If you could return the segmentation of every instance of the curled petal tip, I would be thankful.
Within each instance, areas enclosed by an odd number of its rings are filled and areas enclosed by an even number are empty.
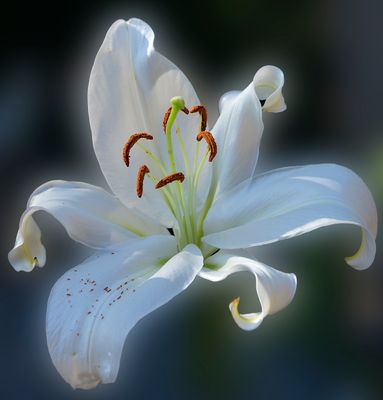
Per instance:
[[[236,297],[229,305],[229,309],[235,322],[242,330],[249,331],[256,329],[260,324],[263,320],[263,314],[261,313],[245,314],[241,314],[238,309],[240,301],[240,297]]]
[[[268,65],[260,68],[256,73],[253,80],[255,90],[259,99],[263,101],[262,107],[263,111],[277,113],[285,110],[286,106],[282,92],[282,90],[284,83],[284,75],[281,69],[274,66]]]
[[[237,312],[237,310],[238,306],[240,302],[240,297],[236,297],[238,298],[233,299],[231,303],[230,302],[229,307],[232,312],[233,308],[235,308]]]
[[[46,252],[44,247],[41,242],[41,232],[39,228],[32,217],[30,212],[26,211],[21,218],[20,228],[17,236],[15,245],[12,250],[8,254],[8,259],[13,268],[17,271],[23,271],[30,272],[36,267],[44,267],[46,260]]]
[[[375,242],[373,238],[369,237],[369,234],[362,230],[362,239],[361,244],[358,250],[354,255],[343,258],[347,264],[357,270],[363,270],[369,268],[373,262],[375,258],[376,252],[376,246]]]

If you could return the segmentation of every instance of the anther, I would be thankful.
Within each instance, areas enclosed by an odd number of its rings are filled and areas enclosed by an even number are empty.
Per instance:
[[[201,141],[203,139],[205,140],[209,148],[210,152],[209,158],[209,162],[212,162],[215,157],[217,153],[217,146],[214,138],[212,134],[208,131],[201,131],[197,136],[197,141]]]
[[[195,105],[197,106],[193,106],[190,110],[190,113],[194,113],[198,112],[200,114],[201,118],[201,131],[205,131],[207,126],[207,111],[205,107],[201,105]]]
[[[125,144],[123,148],[123,159],[127,167],[129,167],[130,159],[130,151],[134,145],[139,139],[143,138],[149,140],[153,140],[153,136],[145,132],[142,132],[131,135],[128,140]]]
[[[170,116],[171,110],[172,112],[172,107],[169,107],[165,113],[164,116],[162,125],[165,133],[166,135],[166,128],[168,120]],[[187,107],[184,107],[180,110],[183,112],[187,115],[189,114],[189,111]]]
[[[165,113],[163,120],[163,125],[162,123],[164,131],[166,134],[166,126],[172,109],[172,107],[169,107],[167,111]]]
[[[150,172],[148,167],[146,165],[142,165],[139,169],[137,173],[136,184],[136,192],[138,197],[141,198],[143,193],[143,185],[145,174]]]
[[[179,181],[182,183],[184,180],[185,179],[184,174],[180,172],[176,172],[176,173],[171,174],[163,178],[159,181],[158,182],[155,187],[157,189],[159,189],[170,183],[174,181]]]

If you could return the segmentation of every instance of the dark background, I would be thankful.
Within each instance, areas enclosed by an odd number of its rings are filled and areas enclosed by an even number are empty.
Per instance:
[[[336,162],[350,167],[368,183],[375,198],[379,213],[383,199],[383,119],[382,104],[383,82],[383,3],[378,0],[342,0],[277,2],[252,0],[190,2],[118,1],[23,3],[16,1],[4,5],[1,13],[0,116],[1,239],[0,300],[0,399],[296,399],[383,399],[383,281],[381,241],[378,236],[378,254],[374,265],[365,272],[354,271],[343,262],[343,257],[356,250],[360,232],[350,227],[333,227],[259,250],[259,259],[273,266],[296,273],[298,280],[297,294],[291,305],[281,313],[270,317],[254,332],[242,332],[232,321],[226,305],[240,293],[244,311],[254,309],[254,283],[247,275],[230,278],[220,285],[199,281],[172,302],[141,321],[128,337],[117,382],[91,391],[74,391],[60,378],[50,361],[45,338],[45,310],[50,289],[63,271],[81,261],[88,252],[67,238],[63,229],[48,216],[39,216],[48,253],[47,267],[29,274],[15,272],[7,262],[7,253],[13,245],[19,219],[30,193],[40,184],[51,179],[81,180],[106,186],[93,153],[87,117],[86,90],[93,59],[109,26],[118,18],[140,17],[148,22],[156,32],[156,48],[177,64],[190,77],[201,99],[208,107],[211,126],[217,115],[217,100],[226,90],[244,88],[262,64],[276,64],[284,70],[286,79],[284,91],[288,109],[284,114],[266,116],[266,128],[260,156],[260,170],[288,165],[322,162]]]

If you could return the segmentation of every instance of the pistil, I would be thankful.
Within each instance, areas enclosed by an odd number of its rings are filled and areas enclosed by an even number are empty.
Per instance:
[[[170,108],[170,114],[169,112],[169,108],[165,115],[164,119],[165,127],[166,140],[167,146],[171,172],[176,173],[176,165],[175,160],[172,143],[172,138],[171,131],[174,123],[176,119],[178,113],[182,110],[187,110],[183,98],[177,96],[172,98],[170,102],[171,102],[172,106]]]
[[[171,108],[166,111],[163,122],[165,126],[166,141],[169,159],[170,169],[173,174],[177,173],[177,171],[172,142],[172,129],[179,111],[183,111],[187,115],[189,112],[182,97],[177,96],[170,99]],[[192,242],[194,237],[190,213],[185,203],[184,189],[180,182],[177,184],[178,200],[179,212],[183,217],[179,222],[180,228],[184,230],[189,242]]]

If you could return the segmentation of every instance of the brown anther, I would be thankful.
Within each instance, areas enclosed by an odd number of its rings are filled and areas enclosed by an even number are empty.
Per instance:
[[[194,113],[198,112],[200,114],[201,118],[201,131],[205,131],[207,126],[207,112],[206,108],[202,105],[195,105],[197,106],[193,106],[190,110],[190,113]]]
[[[166,135],[166,128],[169,117],[172,110],[172,107],[169,107],[165,113],[164,116],[162,126],[163,124],[163,129]],[[189,111],[187,107],[184,107],[184,108],[180,110],[185,113],[187,116],[189,113]]]
[[[128,140],[125,144],[123,150],[123,159],[127,167],[129,167],[130,157],[130,151],[134,145],[139,139],[143,138],[149,140],[153,140],[153,136],[145,132],[142,132],[131,135]]]
[[[208,131],[201,131],[197,136],[197,141],[201,141],[203,139],[205,140],[209,148],[210,152],[209,158],[209,162],[212,162],[217,153],[217,146],[214,138],[212,134]]]
[[[159,189],[170,183],[174,181],[179,181],[182,183],[184,180],[184,174],[180,172],[176,172],[176,173],[171,174],[163,178],[156,184],[155,188],[158,189]]]
[[[145,174],[150,172],[148,167],[146,165],[142,165],[139,169],[137,173],[136,184],[136,192],[138,197],[141,198],[143,193],[143,185]]]
[[[163,129],[166,134],[166,126],[172,109],[172,107],[169,107],[167,111],[165,113],[163,120]]]

